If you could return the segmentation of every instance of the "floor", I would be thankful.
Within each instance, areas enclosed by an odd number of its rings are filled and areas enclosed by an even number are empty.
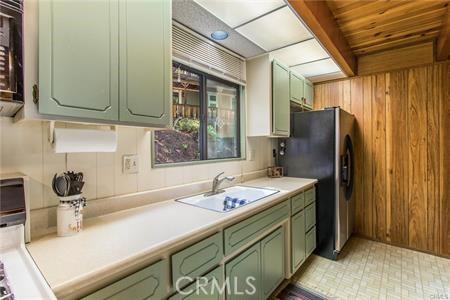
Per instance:
[[[301,269],[294,275],[293,280],[298,282],[306,288],[319,292],[331,299],[450,299],[450,259],[447,259],[360,238],[352,238],[347,243],[338,261],[332,261],[318,256],[312,255]]]

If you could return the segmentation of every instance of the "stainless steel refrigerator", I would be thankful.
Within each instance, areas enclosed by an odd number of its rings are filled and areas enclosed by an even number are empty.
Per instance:
[[[335,260],[353,231],[354,215],[353,177],[355,165],[354,166],[353,133],[354,116],[339,108],[329,108],[322,110],[305,112],[291,113],[291,138],[279,139],[279,163],[284,169],[285,175],[290,177],[317,178],[318,182],[316,189],[316,230],[317,246],[315,253],[321,256]]]

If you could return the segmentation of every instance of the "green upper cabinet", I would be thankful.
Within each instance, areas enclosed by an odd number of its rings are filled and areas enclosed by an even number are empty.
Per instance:
[[[89,1],[85,0],[69,1],[48,0],[39,2],[39,111],[43,114],[109,120],[117,120],[118,116],[118,6],[118,1]]]
[[[304,93],[304,81],[302,77],[298,75],[291,71],[290,74],[290,100],[296,103],[301,104],[302,104]]]
[[[273,60],[272,65],[272,110],[273,126],[272,131],[273,135],[280,136],[289,136],[290,118],[290,83],[289,68],[286,66],[275,60]]]
[[[314,90],[313,85],[309,80],[305,79],[304,82],[304,103],[307,107],[312,109],[313,105],[314,95]]]
[[[170,124],[171,70],[171,1],[163,0],[153,1],[119,1],[120,47],[120,121],[160,125]]]
[[[85,0],[69,1],[47,0],[39,2],[39,111],[43,114],[80,119],[88,119],[97,122],[108,121],[108,123],[136,125],[150,127],[164,127],[170,124],[171,85],[171,1],[162,0],[144,1],[124,1],[114,0],[92,1]]]
[[[285,277],[285,255],[284,257],[285,249],[284,227],[280,227],[271,234],[262,240],[261,241],[261,283],[263,299],[267,299],[283,280]]]

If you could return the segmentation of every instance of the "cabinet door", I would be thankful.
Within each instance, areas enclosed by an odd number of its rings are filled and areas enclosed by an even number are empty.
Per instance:
[[[272,133],[277,136],[289,136],[290,118],[290,107],[289,100],[290,102],[289,79],[289,69],[275,60],[272,63],[272,116],[273,122],[272,127]]]
[[[184,289],[179,293],[169,298],[169,300],[221,300],[225,298],[225,290],[223,276],[223,266],[220,266],[215,269],[207,274],[199,278],[197,282],[195,282],[189,286]]]
[[[284,227],[281,227],[261,241],[261,286],[263,295],[262,299],[267,299],[283,280],[285,277],[285,248]]]
[[[120,1],[119,13],[120,19],[120,120],[123,121],[162,127],[169,124],[170,120],[171,90],[171,1],[161,0],[154,0],[150,1]]]
[[[163,260],[148,267],[114,283],[82,299],[83,300],[99,300],[108,299],[112,300],[141,299],[153,299],[158,300],[163,298],[166,286],[167,261]]]
[[[39,2],[39,111],[43,114],[95,119],[112,120],[118,120],[118,1],[114,0],[94,1],[85,0],[69,1],[47,0]]]
[[[290,100],[299,104],[302,104],[302,100],[304,95],[304,84],[303,80],[304,79],[292,72],[290,72]]]
[[[306,256],[305,225],[305,218],[304,209],[292,217],[291,222],[291,249],[292,257],[291,261],[292,265],[292,273],[294,273],[301,265],[305,260]]]
[[[313,97],[314,99],[313,90],[313,84],[309,81],[306,78],[304,81],[304,91],[305,105],[310,108],[314,107],[313,106]]]
[[[226,264],[226,277],[229,282],[229,294],[227,294],[227,300],[238,299],[248,300],[255,299],[259,299],[261,289],[260,284],[261,265],[260,256],[260,243],[259,242]]]

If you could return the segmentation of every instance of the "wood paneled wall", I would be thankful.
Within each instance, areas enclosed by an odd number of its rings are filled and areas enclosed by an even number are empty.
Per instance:
[[[356,121],[356,131],[354,143],[356,156],[355,183],[356,215],[356,232],[372,239],[446,256],[450,256],[450,202],[449,198],[450,180],[450,62],[373,75],[353,78],[315,85],[315,100],[314,105],[316,109],[332,106],[339,106],[355,115]]]

